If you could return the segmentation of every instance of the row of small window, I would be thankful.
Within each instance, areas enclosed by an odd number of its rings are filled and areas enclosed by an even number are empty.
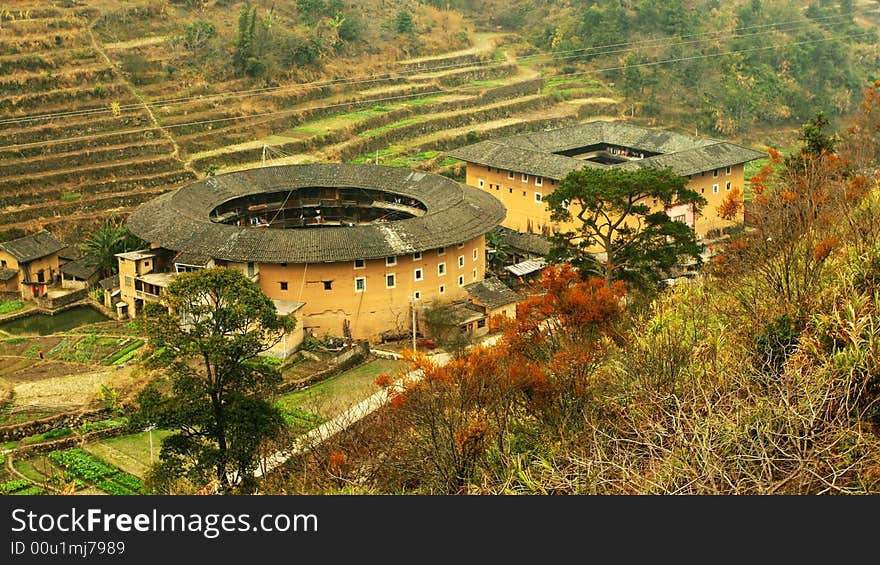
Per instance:
[[[322,280],[324,290],[333,290],[332,286],[333,280]],[[280,290],[288,290],[288,281],[279,281]]]
[[[721,191],[720,190],[719,184],[713,184],[712,188],[712,192],[713,194],[717,194]],[[731,181],[730,183],[729,181],[725,183],[725,190],[727,191],[731,190]],[[705,188],[701,188],[701,193],[705,193]]]
[[[536,186],[543,186],[543,177],[535,175],[533,175],[534,180]],[[530,179],[530,175],[525,173],[520,173],[520,180],[524,183],[528,183]],[[507,173],[507,179],[512,180],[516,178],[516,172],[508,170]],[[494,172],[492,167],[488,167],[488,172],[490,173]],[[499,173],[504,171],[501,169],[494,170]],[[555,182],[552,179],[548,179],[551,184]],[[482,183],[480,186],[482,187]]]
[[[543,203],[543,194],[539,192],[534,192],[534,199],[535,203]],[[501,188],[501,186],[490,183],[489,187],[490,189],[494,188],[498,192]],[[478,187],[483,188],[485,184],[483,179],[478,179]],[[508,188],[509,195],[513,193],[513,188]],[[527,196],[527,191],[522,191],[523,197]],[[537,185],[540,186],[540,184]]]
[[[392,273],[390,273],[385,275],[385,289],[391,289],[396,287],[397,275]],[[366,289],[366,277],[355,277],[355,292],[364,292]],[[459,275],[457,279],[457,283],[460,288],[465,285],[465,278],[463,275]],[[415,280],[420,281],[424,280],[420,269],[417,269],[415,275]],[[475,268],[472,272],[472,280],[477,281],[477,271]],[[439,285],[439,291],[441,295],[445,292],[445,285]],[[420,291],[416,291],[415,295],[416,299],[420,298]]]
[[[366,287],[366,277],[357,277],[355,280],[355,292],[363,292]],[[386,274],[386,288],[396,288],[396,274]],[[424,272],[422,268],[414,269],[414,280],[418,282],[424,280]],[[446,264],[441,262],[438,266],[438,276],[442,276],[446,274]],[[321,282],[323,283],[324,290],[332,290],[332,280],[326,280]],[[279,281],[280,290],[285,291],[290,287],[287,281]],[[464,275],[458,275],[458,286],[464,286]],[[472,269],[472,280],[477,281],[477,269]],[[464,259],[462,255],[459,258],[459,267],[464,267]]]
[[[536,186],[543,186],[543,177],[538,176],[534,176],[534,182]],[[530,179],[530,175],[521,172],[520,177],[521,182],[528,183]],[[508,179],[511,180],[515,179],[515,173],[512,171],[508,171]]]
[[[732,174],[732,167],[728,165],[725,169],[725,174],[728,175]],[[718,178],[720,169],[714,169],[712,173],[713,178]],[[704,176],[708,173],[704,172],[699,174],[701,175],[699,176]],[[688,175],[687,178],[690,179],[695,175]]]
[[[362,259],[354,259],[354,269],[362,269],[366,268],[366,260]],[[385,258],[385,265],[390,267],[391,266],[397,266],[397,256],[390,256]],[[472,249],[472,259],[477,262],[479,255],[478,249]],[[413,253],[413,261],[418,261],[422,259],[422,253]],[[464,266],[464,255],[458,257],[459,268]],[[445,248],[437,248],[437,255],[445,255]],[[463,248],[465,244],[459,244],[457,248]],[[442,263],[438,265],[444,265],[444,269],[446,265]]]

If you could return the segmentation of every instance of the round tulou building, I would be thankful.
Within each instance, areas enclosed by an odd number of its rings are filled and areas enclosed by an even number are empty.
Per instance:
[[[120,294],[116,305],[120,316],[136,316],[146,301],[156,301],[177,273],[214,266],[242,269],[275,303],[281,313],[295,313],[299,326],[314,335],[349,335],[355,339],[371,339],[408,332],[412,301],[459,300],[468,296],[465,286],[483,280],[486,268],[485,235],[505,218],[505,208],[494,196],[442,176],[400,168],[364,165],[310,164],[259,168],[210,177],[161,196],[140,206],[127,220],[130,231],[150,243],[150,249],[120,254]]]

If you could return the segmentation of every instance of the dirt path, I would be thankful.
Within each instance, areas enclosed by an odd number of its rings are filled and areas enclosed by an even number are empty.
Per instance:
[[[149,37],[144,37],[131,40],[104,44],[104,48],[109,50],[124,49],[160,44],[168,41],[169,37],[167,36],[151,36]]]
[[[390,403],[389,390],[403,390],[403,381],[418,381],[422,375],[420,370],[408,372],[403,378],[397,380],[386,389],[380,390],[344,412],[307,433],[298,437],[288,450],[279,451],[263,460],[253,474],[258,478],[264,476],[294,456],[301,454],[325,441],[384,406]],[[453,359],[450,354],[443,352],[430,356],[434,363],[439,366],[446,364]],[[479,345],[483,347],[492,347],[501,339],[502,335],[492,335],[480,340]]]
[[[497,45],[497,41],[508,34],[493,32],[475,33],[475,42],[472,47],[461,50],[426,56],[402,60],[398,61],[399,64],[410,64],[428,61],[447,59],[491,51]]]
[[[410,371],[405,377],[394,382],[387,390],[383,389],[377,392],[335,417],[296,439],[290,449],[277,452],[263,460],[253,474],[258,478],[269,473],[292,457],[301,454],[325,441],[389,403],[391,399],[388,390],[403,390],[403,380],[416,381],[421,378],[421,371]],[[433,356],[434,362],[439,365],[443,365],[449,362],[452,356],[444,352]]]
[[[16,478],[25,480],[29,483],[46,489],[56,494],[60,494],[60,491],[56,488],[51,486],[46,482],[37,483],[20,472],[14,467],[13,462],[14,457],[13,454],[13,450],[7,450],[6,455],[6,463],[7,471]]]
[[[174,149],[170,155],[179,162],[183,168],[197,175],[196,171],[180,159],[181,150],[176,141],[167,130],[163,128],[156,118],[151,108],[140,94],[127,79],[124,83],[126,88],[134,98],[138,100],[146,112],[152,125],[160,130],[162,134],[172,145]],[[86,29],[91,46],[107,64],[111,68],[120,76],[124,76],[121,71],[113,62],[106,53],[105,49],[95,36],[91,27],[87,27]]]

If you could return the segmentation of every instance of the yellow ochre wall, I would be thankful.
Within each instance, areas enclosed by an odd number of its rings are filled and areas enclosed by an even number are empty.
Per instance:
[[[526,233],[540,233],[544,230],[550,230],[554,225],[550,220],[550,213],[543,200],[559,185],[558,181],[490,167],[468,163],[466,175],[466,184],[481,189],[501,200],[508,212],[502,226]],[[687,186],[702,195],[707,201],[696,221],[695,232],[704,238],[709,230],[730,226],[743,221],[743,216],[741,211],[736,222],[727,221],[718,217],[716,210],[732,188],[739,188],[742,195],[744,188],[743,164],[730,167],[730,173],[724,168],[717,169],[717,177],[713,176],[713,170],[691,175]],[[575,223],[567,223],[557,226],[566,229],[575,227]],[[718,194],[712,192],[714,184],[718,184]],[[536,201],[536,193],[541,194],[541,201]],[[576,214],[576,209],[571,209],[572,215]],[[730,183],[729,190],[726,183]]]
[[[298,325],[318,336],[329,335],[339,336],[343,334],[343,320],[349,319],[353,339],[377,339],[383,331],[405,332],[411,329],[410,301],[416,291],[421,292],[419,302],[424,304],[435,299],[446,300],[464,299],[467,295],[463,286],[485,277],[485,238],[481,236],[463,244],[446,247],[442,255],[435,249],[422,252],[420,260],[413,260],[413,254],[397,256],[395,266],[386,266],[386,258],[366,260],[364,268],[355,268],[353,261],[305,264],[276,264],[260,263],[259,268],[259,285],[269,298],[302,302],[306,303],[295,315]],[[355,278],[366,278],[366,289],[362,292],[355,292]],[[395,274],[395,288],[386,288],[386,274]],[[423,280],[415,281],[415,270],[422,268]],[[438,275],[439,263],[445,263],[445,275]],[[324,281],[331,281],[331,289],[325,290]],[[282,291],[281,282],[287,282],[287,289]],[[463,257],[463,266],[459,268],[459,257]],[[440,293],[440,285],[444,285],[444,293]],[[460,286],[458,276],[464,277]]]
[[[38,272],[42,269],[44,272],[44,278],[46,286],[51,286],[54,282],[55,276],[60,274],[59,267],[59,260],[57,252],[53,254],[40,258],[34,260],[27,263],[31,280],[36,281]],[[16,259],[8,253],[4,251],[0,251],[0,266],[4,260],[6,263],[5,268],[19,270],[19,275],[18,280],[23,282],[25,278],[20,266]],[[17,288],[11,288],[8,290],[18,290],[23,299],[34,299],[30,285],[19,284]]]
[[[19,275],[5,282],[0,282],[0,291],[7,292],[17,292],[21,295],[21,290],[19,286],[19,281],[21,278],[20,272]],[[10,255],[7,252],[0,250],[0,261],[5,261],[5,267],[0,263],[1,268],[7,268],[13,270],[18,270],[18,262]]]
[[[19,268],[17,260],[11,255],[7,251],[0,250],[0,268],[6,268],[16,270]],[[2,263],[5,262],[5,265]]]
[[[128,305],[128,317],[133,318],[136,316],[135,301],[137,297],[134,283],[134,279],[138,276],[154,272],[156,257],[150,257],[137,260],[125,259],[119,256],[118,260],[119,272],[119,279],[121,292],[118,301],[125,301]]]

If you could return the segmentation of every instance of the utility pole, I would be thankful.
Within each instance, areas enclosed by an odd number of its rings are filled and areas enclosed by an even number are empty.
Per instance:
[[[411,298],[412,320],[412,348],[413,352],[417,352],[417,347],[416,332],[417,328],[416,315],[415,298]]]
[[[145,429],[149,434],[150,461],[151,465],[152,465],[154,461],[153,450],[153,440],[152,431],[157,427],[154,425],[150,425]]]

